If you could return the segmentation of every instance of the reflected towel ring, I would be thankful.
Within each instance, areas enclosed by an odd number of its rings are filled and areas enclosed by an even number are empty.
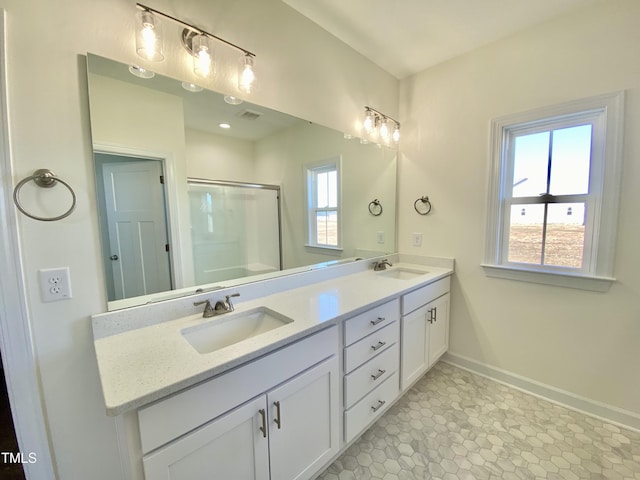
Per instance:
[[[31,218],[40,221],[56,221],[67,217],[73,212],[76,206],[77,200],[75,192],[69,184],[56,176],[55,173],[48,169],[39,169],[34,172],[34,174],[20,181],[16,186],[13,193],[14,202],[19,211]],[[22,187],[32,179],[38,186],[45,188],[51,188],[59,182],[65,186],[70,192],[72,199],[71,207],[64,213],[58,216],[52,217],[40,217],[27,212],[21,204],[19,198],[19,194]]]
[[[378,216],[382,214],[383,210],[382,206],[379,200],[375,199],[369,203],[368,208],[370,213],[374,216]]]
[[[429,200],[428,196],[421,196],[423,197],[417,199],[414,203],[414,208],[418,214],[422,215],[426,215],[430,213],[432,206]],[[418,203],[421,202],[424,207],[424,209],[422,210],[418,208]]]

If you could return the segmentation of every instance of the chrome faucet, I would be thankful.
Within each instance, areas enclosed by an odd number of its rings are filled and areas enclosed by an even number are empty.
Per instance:
[[[210,301],[206,300],[198,302],[194,302],[194,306],[205,305],[202,317],[207,318],[211,317],[234,311],[234,307],[230,299],[233,297],[238,297],[240,296],[239,292],[234,294],[228,295],[225,296],[225,300],[220,300],[215,303],[215,306],[212,306]]]
[[[383,260],[373,262],[373,270],[376,271],[380,271],[385,270],[387,266],[391,267],[392,265],[387,259],[383,259]]]

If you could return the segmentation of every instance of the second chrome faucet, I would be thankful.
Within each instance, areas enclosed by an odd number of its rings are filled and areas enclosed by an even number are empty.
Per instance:
[[[207,318],[215,316],[234,311],[234,307],[231,301],[231,298],[240,296],[239,292],[234,294],[228,295],[225,296],[225,300],[220,300],[215,303],[215,306],[212,306],[209,300],[206,300],[198,302],[194,302],[194,306],[206,305],[205,306],[202,317]]]

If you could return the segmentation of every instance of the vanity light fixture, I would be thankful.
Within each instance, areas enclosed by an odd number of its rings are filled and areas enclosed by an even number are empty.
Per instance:
[[[379,135],[384,142],[389,142],[390,138],[396,143],[398,143],[400,138],[400,123],[391,117],[382,113],[371,107],[365,105],[365,115],[363,123],[363,127],[370,137],[375,138]],[[393,121],[393,133],[391,133],[389,123]]]
[[[255,84],[255,77],[254,64],[255,54],[226,40],[176,18],[137,2],[136,7],[140,10],[137,15],[136,50],[139,56],[151,61],[160,61],[164,59],[162,40],[162,32],[160,18],[176,23],[184,27],[181,33],[182,44],[193,58],[193,69],[195,74],[203,78],[210,76],[213,70],[213,52],[212,41],[217,41],[242,52],[240,60],[240,69],[238,73],[238,88],[245,93],[250,93]]]

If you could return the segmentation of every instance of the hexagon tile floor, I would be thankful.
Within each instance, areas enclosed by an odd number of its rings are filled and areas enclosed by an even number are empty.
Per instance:
[[[440,362],[317,479],[323,480],[375,479],[392,480],[421,480],[425,479],[458,480],[476,479],[483,480],[503,479],[512,480],[561,479],[625,479],[640,480],[640,434],[562,407],[444,363]]]

